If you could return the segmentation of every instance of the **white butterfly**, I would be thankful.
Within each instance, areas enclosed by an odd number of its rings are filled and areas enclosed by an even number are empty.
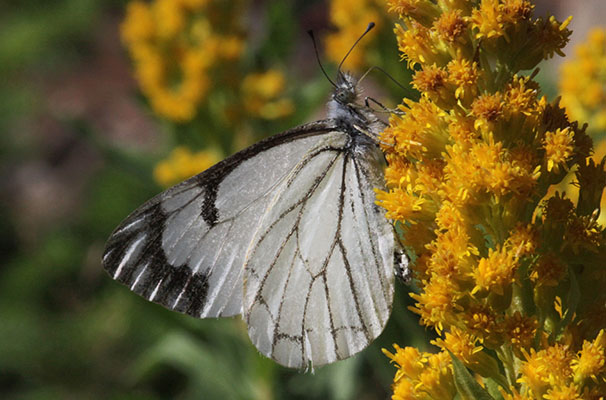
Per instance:
[[[103,258],[104,267],[113,278],[129,286],[132,291],[167,308],[201,318],[242,315],[247,324],[250,338],[260,352],[285,366],[299,368],[322,365],[349,357],[365,348],[382,332],[390,315],[394,288],[394,255],[400,251],[392,226],[375,202],[374,188],[382,188],[384,157],[378,146],[378,134],[385,126],[368,107],[357,104],[356,79],[339,71],[335,90],[329,103],[328,119],[306,124],[273,136],[237,153],[198,175],[159,194],[127,217],[109,238]]]

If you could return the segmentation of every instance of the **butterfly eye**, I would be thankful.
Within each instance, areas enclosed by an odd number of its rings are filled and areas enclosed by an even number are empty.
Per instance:
[[[341,88],[335,92],[335,100],[340,103],[343,104],[348,104],[354,101],[355,101],[355,95],[354,91],[350,88],[346,87],[348,88]]]

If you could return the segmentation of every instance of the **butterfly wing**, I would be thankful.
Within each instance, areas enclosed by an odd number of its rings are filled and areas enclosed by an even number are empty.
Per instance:
[[[383,187],[381,153],[376,146],[363,148],[363,153],[347,150],[346,135],[332,137],[327,135],[327,139],[304,159],[276,189],[249,247],[245,264],[244,313],[251,339],[260,352],[285,366],[299,368],[330,363],[350,356],[362,350],[381,333],[391,312],[394,280],[393,269],[394,240],[393,229],[375,202],[374,188]]]
[[[201,318],[238,315],[242,313],[242,281],[244,258],[256,227],[273,197],[274,189],[280,185],[318,141],[318,136],[335,135],[333,126],[327,121],[317,121],[266,139],[228,158],[196,176],[161,193],[144,204],[125,219],[112,234],[107,243],[103,258],[104,267],[111,276],[145,298],[171,309]]]

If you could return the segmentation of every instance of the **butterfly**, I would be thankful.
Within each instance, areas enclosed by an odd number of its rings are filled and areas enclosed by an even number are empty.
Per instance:
[[[399,275],[407,261],[394,234],[394,229],[375,202],[374,188],[383,188],[384,157],[379,147],[379,134],[386,126],[368,106],[360,104],[356,78],[339,69],[335,89],[328,104],[328,118],[299,126],[263,140],[229,157],[201,173],[157,195],[128,216],[109,237],[103,256],[103,266],[112,277],[143,297],[173,310],[199,318],[241,316],[247,324],[250,339],[262,354],[287,367],[304,368],[323,365],[352,356],[367,347],[383,330],[391,313],[394,288],[394,268]]]

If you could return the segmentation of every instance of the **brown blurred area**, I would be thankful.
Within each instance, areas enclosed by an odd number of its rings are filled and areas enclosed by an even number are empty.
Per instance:
[[[21,242],[35,245],[38,237],[54,224],[77,213],[83,202],[82,192],[97,169],[101,167],[103,159],[96,147],[83,136],[79,122],[86,121],[87,128],[102,136],[111,143],[138,151],[152,151],[158,142],[158,129],[156,123],[136,99],[136,86],[127,56],[120,42],[119,27],[121,16],[110,13],[101,16],[92,28],[91,37],[80,45],[79,54],[72,62],[48,69],[27,68],[15,74],[15,85],[25,85],[30,90],[31,102],[23,116],[12,117],[8,122],[6,134],[21,152],[6,155],[1,171],[2,198],[15,218],[17,234]]]

